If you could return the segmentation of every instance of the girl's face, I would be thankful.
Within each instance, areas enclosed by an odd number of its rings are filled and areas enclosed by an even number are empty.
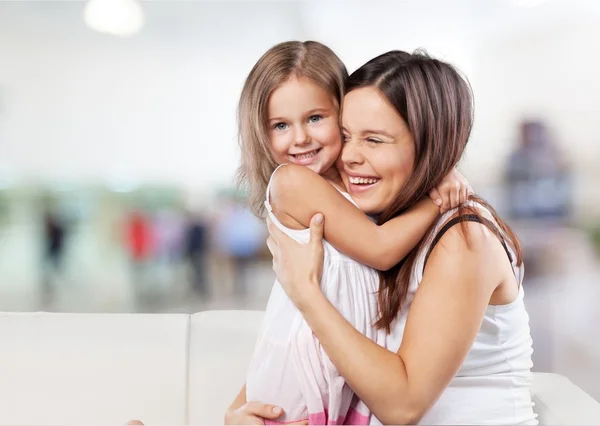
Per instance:
[[[306,166],[318,174],[324,174],[332,168],[341,150],[341,137],[338,119],[338,109],[332,97],[321,87],[308,78],[293,76],[272,92],[268,104],[268,126],[272,152],[279,164],[292,163]]]
[[[344,143],[341,155],[337,165],[347,190],[360,208],[367,214],[379,214],[391,205],[405,185],[413,170],[415,158],[415,147],[414,140],[405,122],[395,109],[377,89],[371,86],[350,91],[343,100],[342,117]]]

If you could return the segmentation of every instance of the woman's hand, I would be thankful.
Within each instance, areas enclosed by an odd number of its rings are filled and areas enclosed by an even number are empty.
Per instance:
[[[267,218],[267,223],[270,236],[266,242],[273,257],[273,268],[281,285],[292,302],[301,310],[304,303],[309,302],[316,291],[320,292],[320,282],[322,273],[324,253],[323,244],[323,224],[324,218],[322,214],[318,213],[310,221],[310,240],[308,244],[298,243],[283,232]]]
[[[453,169],[430,193],[429,196],[433,201],[433,202],[440,207],[440,212],[444,213],[450,209],[457,207],[468,200],[470,195],[474,193],[468,181],[457,169]]]
[[[232,409],[228,410],[225,416],[224,423],[226,425],[265,425],[264,419],[275,420],[283,414],[283,410],[279,407],[273,405],[259,403],[261,402],[251,401],[234,410]],[[308,420],[295,423],[288,423],[291,425],[308,425]]]

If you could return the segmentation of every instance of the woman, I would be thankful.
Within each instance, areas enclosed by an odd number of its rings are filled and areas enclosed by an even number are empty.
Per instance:
[[[373,414],[372,423],[397,424],[537,424],[529,391],[531,380],[531,340],[521,284],[523,268],[519,243],[512,232],[482,200],[473,196],[470,202],[441,216],[417,248],[402,262],[381,275],[377,326],[390,332],[384,349],[357,332],[325,298],[318,285],[322,265],[321,224],[313,218],[311,244],[299,245],[272,226],[268,245],[274,257],[274,268],[285,291],[299,310],[337,369]],[[345,143],[338,167],[353,198],[361,209],[383,223],[410,207],[422,197],[458,163],[468,140],[472,124],[472,98],[468,85],[450,65],[421,54],[392,51],[373,59],[350,76],[342,111],[342,120]],[[277,418],[277,408],[253,402],[245,404],[241,393],[226,416],[226,422],[261,422],[263,418]],[[379,182],[366,189],[349,183],[354,176],[377,176]]]

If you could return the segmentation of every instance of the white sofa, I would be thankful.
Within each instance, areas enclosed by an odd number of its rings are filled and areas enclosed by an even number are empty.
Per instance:
[[[64,314],[38,313],[0,313],[0,425],[123,424],[127,419],[139,418],[149,425],[195,425],[222,424],[224,411],[238,391],[243,381],[262,315],[259,311],[210,311],[193,315],[175,314]],[[533,395],[541,424],[600,424],[600,404],[564,377],[553,374],[539,373],[535,375]]]

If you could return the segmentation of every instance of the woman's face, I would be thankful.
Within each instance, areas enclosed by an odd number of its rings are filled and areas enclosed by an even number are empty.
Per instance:
[[[366,87],[353,90],[346,95],[343,102],[342,117],[344,144],[337,165],[347,190],[361,209],[367,214],[378,214],[385,210],[396,198],[412,173],[415,159],[415,146],[413,138],[404,120],[382,94],[376,88]]]

